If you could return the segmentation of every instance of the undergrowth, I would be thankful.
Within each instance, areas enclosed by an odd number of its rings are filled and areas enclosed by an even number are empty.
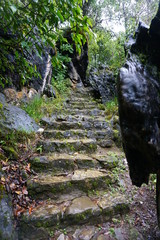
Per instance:
[[[45,117],[49,117],[55,112],[57,112],[61,110],[63,106],[64,99],[65,99],[68,94],[69,96],[70,90],[70,83],[68,79],[57,81],[56,82],[53,78],[52,80],[52,83],[55,88],[56,92],[56,98],[48,98],[37,96],[31,101],[26,105],[21,105],[22,109],[26,111],[36,122],[39,122],[42,117],[47,116]]]
[[[117,98],[112,99],[114,100],[108,101],[105,105],[105,114],[109,114],[107,115],[113,114],[118,112],[118,103]]]
[[[4,131],[0,130],[0,153],[1,159],[5,159],[6,158],[11,159],[15,159],[17,160],[21,151],[22,149],[23,151],[27,149],[27,145],[35,138],[35,134],[33,133],[26,133],[25,131],[9,130],[3,130]]]

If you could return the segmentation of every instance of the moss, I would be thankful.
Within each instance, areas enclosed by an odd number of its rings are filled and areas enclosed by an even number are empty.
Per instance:
[[[114,213],[117,214],[121,213],[125,213],[129,212],[129,205],[125,203],[118,203],[120,204],[116,204],[116,206],[114,208]]]
[[[35,159],[34,157],[34,162],[39,163],[40,163],[40,159],[41,158],[37,157]]]
[[[63,139],[64,137],[62,133],[58,131],[56,134],[55,138],[59,139]]]
[[[0,153],[0,159],[2,160],[6,160],[6,156],[4,154]]]
[[[101,110],[105,110],[105,105],[103,104],[98,104],[98,108]]]
[[[2,146],[2,148],[5,152],[8,158],[11,159],[18,160],[18,156],[19,158],[18,154],[13,147],[9,146]]]
[[[113,139],[116,144],[118,147],[122,147],[122,144],[120,132],[117,130],[113,130]]]
[[[88,150],[88,152],[95,152],[97,148],[97,145],[95,144],[90,144]]]
[[[146,65],[147,63],[148,58],[145,54],[139,53],[138,55],[139,59],[142,64]]]
[[[5,191],[4,187],[1,183],[0,185],[0,201],[1,201],[4,195],[4,191]]]

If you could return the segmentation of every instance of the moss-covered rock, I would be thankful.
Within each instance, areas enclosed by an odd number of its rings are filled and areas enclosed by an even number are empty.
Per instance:
[[[19,157],[17,152],[13,147],[9,146],[2,146],[2,148],[5,152],[7,157],[10,159],[17,160],[18,158]]]

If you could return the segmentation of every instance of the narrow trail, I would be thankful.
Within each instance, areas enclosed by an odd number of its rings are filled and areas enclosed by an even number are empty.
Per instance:
[[[122,223],[122,218],[130,212],[130,195],[126,188],[126,181],[130,178],[124,179],[128,173],[127,167],[124,162],[124,155],[115,145],[112,138],[113,134],[108,122],[105,119],[104,111],[99,109],[97,103],[92,99],[89,88],[76,88],[70,99],[68,99],[61,111],[51,118],[46,118],[42,119],[42,124],[45,129],[43,136],[39,143],[43,150],[42,154],[33,158],[30,160],[32,168],[37,174],[32,176],[28,181],[28,187],[29,195],[36,199],[43,201],[31,214],[28,213],[24,214],[20,222],[19,231],[19,240],[38,240],[57,239],[59,240],[80,239],[84,240],[95,239],[101,240],[106,239],[114,239],[113,223]],[[108,228],[109,229],[105,234],[101,225],[108,222],[111,224]],[[131,238],[121,233],[123,239],[139,239],[134,236]]]

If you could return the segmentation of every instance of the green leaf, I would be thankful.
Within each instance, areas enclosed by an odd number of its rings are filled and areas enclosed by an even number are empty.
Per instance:
[[[62,15],[58,9],[57,14],[61,22],[64,22],[64,19]]]
[[[10,7],[13,13],[14,13],[18,10],[17,9],[15,5],[11,5]]]

